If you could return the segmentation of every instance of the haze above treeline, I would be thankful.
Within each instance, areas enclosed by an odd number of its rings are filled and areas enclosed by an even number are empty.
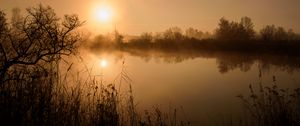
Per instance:
[[[258,0],[245,1],[237,0],[220,0],[216,1],[208,0],[151,0],[144,1],[130,0],[91,0],[87,1],[77,0],[42,0],[44,1],[36,0],[15,0],[11,1],[5,0],[0,0],[0,7],[9,17],[12,8],[18,7],[22,10],[40,3],[51,6],[59,16],[72,13],[78,14],[81,20],[84,20],[88,22],[83,26],[88,31],[96,35],[100,33],[104,34],[114,31],[114,26],[116,26],[119,32],[123,34],[134,35],[139,35],[144,32],[161,32],[168,28],[176,26],[185,29],[191,27],[205,31],[213,32],[217,27],[218,20],[222,17],[224,17],[229,20],[239,21],[241,17],[246,16],[250,17],[253,21],[255,25],[254,29],[257,31],[266,25],[273,24],[278,26],[282,26],[287,29],[293,28],[295,32],[300,32],[300,28],[299,24],[300,20],[300,7],[299,9],[300,1],[298,0],[289,0],[285,1],[281,0],[264,1]],[[95,6],[103,3],[111,7],[114,12],[113,19],[107,23],[96,22],[93,20],[92,9]]]
[[[262,43],[275,41],[276,42],[281,42],[285,41],[287,42],[296,41],[300,41],[300,34],[293,31],[293,29],[288,29],[281,26],[277,26],[273,24],[267,25],[257,31],[254,29],[255,25],[250,17],[245,16],[240,19],[240,21],[232,21],[227,19],[223,17],[219,19],[218,26],[213,32],[202,31],[201,29],[191,28],[183,29],[179,27],[171,27],[161,32],[144,32],[140,34],[142,35],[136,36],[129,36],[120,32],[116,28],[114,32],[103,35],[99,35],[94,38],[95,43],[103,43],[137,43],[144,44],[162,41],[168,42],[173,41],[177,42],[180,41],[187,41],[206,40],[210,41],[214,40],[219,41],[227,41],[231,42],[244,41],[262,41]]]
[[[201,51],[205,50],[210,51],[232,51],[242,53],[260,54],[289,55],[299,56],[300,42],[300,35],[296,33],[291,29],[287,29],[283,27],[274,25],[267,25],[258,31],[254,31],[254,24],[251,18],[247,17],[243,17],[238,21],[231,21],[225,18],[220,18],[217,29],[212,33],[206,32],[193,28],[186,29],[185,31],[178,27],[172,27],[162,32],[145,32],[138,36],[132,37],[128,39],[120,33],[116,29],[114,33],[106,35],[99,35],[85,42],[89,50],[96,52],[103,50],[114,50],[129,51],[133,49],[144,50],[174,51],[177,52],[180,50],[194,50]]]

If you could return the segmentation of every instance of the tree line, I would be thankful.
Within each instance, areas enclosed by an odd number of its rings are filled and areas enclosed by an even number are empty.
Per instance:
[[[270,41],[292,41],[299,40],[299,34],[297,34],[291,29],[286,30],[286,29],[280,26],[276,27],[275,25],[267,25],[265,26],[257,32],[254,29],[254,24],[251,19],[252,18],[246,17],[242,17],[240,21],[241,22],[238,22],[230,21],[224,18],[221,18],[219,22],[219,26],[216,30],[216,31],[215,35],[216,39],[227,40],[233,41],[236,40],[259,40],[267,42]]]
[[[271,25],[267,25],[257,31],[254,28],[255,26],[251,18],[247,17],[243,17],[238,21],[231,21],[223,17],[219,21],[218,26],[213,33],[205,32],[195,28],[189,28],[184,30],[178,27],[173,27],[169,28],[162,32],[158,32],[154,33],[150,32],[145,32],[140,35],[128,40],[123,39],[127,38],[118,33],[116,38],[109,41],[102,41],[106,36],[100,36],[101,39],[95,39],[91,47],[96,50],[99,50],[99,48],[105,48],[109,47],[125,49],[127,48],[148,49],[165,49],[169,50],[188,49],[200,49],[219,50],[242,51],[254,51],[259,52],[259,51],[276,53],[281,52],[288,52],[294,54],[296,51],[298,56],[298,51],[300,47],[300,35],[296,33],[291,29],[286,29],[280,26]],[[99,46],[104,45],[106,46]]]
[[[223,16],[219,21],[218,27],[214,33],[204,32],[198,29],[192,28],[191,27],[185,30],[185,33],[180,27],[172,27],[168,29],[163,32],[157,33],[146,32],[141,34],[138,38],[134,39],[129,42],[145,42],[143,43],[152,42],[156,42],[160,40],[172,40],[177,41],[188,40],[192,39],[197,40],[212,39],[222,41],[232,41],[230,42],[239,41],[262,41],[266,42],[273,41],[295,41],[300,40],[300,35],[296,33],[291,29],[286,30],[286,29],[280,26],[271,25],[267,25],[258,31],[254,31],[254,24],[251,18],[247,17],[242,17],[239,22],[232,21],[225,19]]]

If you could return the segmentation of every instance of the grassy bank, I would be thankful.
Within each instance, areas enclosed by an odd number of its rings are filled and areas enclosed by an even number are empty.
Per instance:
[[[185,120],[184,121],[178,120],[176,116],[177,111],[176,108],[170,113],[163,112],[157,107],[144,112],[137,112],[137,110],[132,91],[131,84],[128,80],[129,79],[125,72],[121,71],[117,82],[127,85],[129,90],[125,92],[120,92],[115,86],[119,83],[111,84],[104,83],[95,76],[89,74],[83,79],[79,76],[85,76],[85,73],[90,73],[89,69],[79,72],[72,73],[72,65],[70,65],[62,75],[57,68],[56,69],[52,63],[47,71],[27,69],[15,69],[14,74],[14,78],[9,79],[1,83],[0,94],[0,120],[1,124],[12,125],[47,125],[51,126],[56,125],[65,125],[69,126],[84,125],[123,126],[156,126],[160,125],[165,126],[189,125],[189,122]]]

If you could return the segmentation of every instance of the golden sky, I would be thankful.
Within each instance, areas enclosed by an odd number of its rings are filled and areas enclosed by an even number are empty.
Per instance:
[[[113,32],[115,25],[119,31],[124,34],[129,34],[136,35],[145,32],[158,32],[173,26],[177,26],[182,28],[193,27],[206,31],[213,32],[217,26],[218,20],[222,17],[232,20],[238,21],[243,16],[248,16],[252,18],[256,29],[259,29],[268,24],[273,24],[287,28],[291,28],[300,33],[300,0],[0,0],[0,9],[5,11],[9,15],[12,8],[17,7],[23,9],[40,3],[48,5],[55,9],[56,13],[61,16],[64,14],[70,14],[75,13],[79,15],[81,19],[87,21],[84,28],[93,33],[104,33]],[[104,8],[102,7],[109,8],[109,21],[102,22],[96,19],[97,15],[95,12],[99,8]]]

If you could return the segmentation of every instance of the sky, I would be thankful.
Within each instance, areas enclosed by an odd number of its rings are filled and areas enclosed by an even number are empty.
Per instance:
[[[296,32],[300,33],[300,0],[0,0],[0,10],[3,10],[9,17],[12,8],[19,7],[22,11],[26,8],[31,7],[40,3],[51,6],[59,16],[66,14],[78,14],[81,20],[87,21],[83,27],[83,29],[93,34],[106,33],[112,32],[115,28],[121,33],[131,35],[137,35],[144,32],[160,32],[170,27],[178,26],[183,29],[190,27],[193,27],[205,31],[213,32],[217,27],[219,19],[223,17],[230,20],[237,21],[244,16],[248,16],[254,21],[256,31],[264,26],[270,24],[274,24],[277,26],[282,26],[288,29],[291,28]],[[109,8],[110,13],[109,20],[104,22],[97,20],[95,12],[99,8],[104,8]]]

